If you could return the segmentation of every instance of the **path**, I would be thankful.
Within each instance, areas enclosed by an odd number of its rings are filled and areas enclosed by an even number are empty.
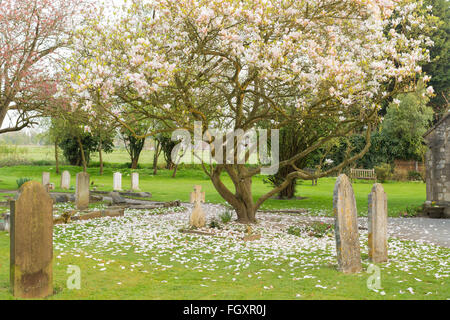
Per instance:
[[[435,219],[422,217],[418,218],[394,218],[388,217],[388,232],[389,236],[408,240],[421,241],[445,247],[450,248],[450,219]],[[321,217],[302,215],[302,220],[307,221],[320,221],[328,223],[334,223],[334,218],[328,217]],[[363,229],[367,229],[367,217],[360,217],[358,220],[359,228]]]

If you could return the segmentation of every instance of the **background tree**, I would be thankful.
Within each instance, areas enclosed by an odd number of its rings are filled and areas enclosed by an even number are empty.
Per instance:
[[[90,11],[84,0],[0,0],[0,126],[4,125],[0,133],[18,131],[36,122],[36,118],[46,113],[51,106],[50,100],[55,91],[57,65],[54,63],[70,40],[71,34],[76,25],[80,25],[83,18],[82,13],[87,15]],[[8,126],[5,122],[9,111],[15,111],[11,118]]]
[[[138,165],[139,157],[144,147],[145,143],[145,135],[149,129],[149,126],[145,124],[141,124],[137,130],[136,128],[134,134],[126,128],[122,128],[120,132],[121,138],[125,145],[126,150],[130,157],[130,169],[137,169]],[[144,136],[143,138],[137,138],[136,134],[141,135],[139,136]]]
[[[78,166],[82,166],[86,168],[90,161],[91,156],[90,156],[92,152],[97,152],[99,149],[99,144],[100,140],[98,136],[94,135],[89,132],[78,132],[74,134],[72,130],[72,132],[68,133],[61,137],[59,145],[63,151],[63,154],[67,161],[72,165]],[[101,146],[102,150],[107,153],[113,151],[113,141],[110,139],[103,139]]]
[[[426,151],[426,146],[424,142],[423,136],[429,127],[433,116],[433,109],[427,106],[428,99],[425,95],[422,89],[414,93],[402,94],[398,95],[394,102],[389,105],[382,126],[382,136],[385,141],[389,141],[392,147],[391,153],[395,159],[410,160],[422,160]]]
[[[430,62],[423,65],[423,70],[431,76],[430,85],[434,88],[435,96],[430,99],[429,104],[436,113],[436,117],[442,116],[449,107],[450,93],[450,7],[450,1],[444,0],[425,0],[424,4],[432,6],[432,11],[436,21],[436,28],[429,30],[430,36],[434,43],[434,44],[430,49]]]

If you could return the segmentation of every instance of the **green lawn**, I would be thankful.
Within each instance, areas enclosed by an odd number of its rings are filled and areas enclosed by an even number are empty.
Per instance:
[[[167,170],[160,170],[158,174],[154,176],[151,169],[134,170],[140,173],[140,188],[144,191],[151,192],[154,200],[163,201],[170,201],[178,199],[184,201],[189,201],[189,195],[194,184],[200,184],[206,192],[206,198],[208,202],[217,203],[225,203],[217,192],[208,178],[201,170],[189,169],[180,169],[175,179],[171,177],[172,172]],[[312,186],[310,181],[301,181],[297,188],[297,195],[306,198],[301,200],[286,200],[270,199],[265,202],[262,209],[280,209],[303,208],[310,209],[311,214],[322,215],[332,215],[332,197],[335,178],[322,178],[316,186]],[[404,212],[407,206],[420,206],[425,200],[425,184],[417,182],[391,182],[383,184],[388,197],[389,216],[398,216],[400,212]],[[7,189],[11,190],[17,188],[16,180],[21,177],[29,177],[41,182],[41,173],[48,170],[51,174],[51,181],[58,187],[60,182],[60,175],[56,174],[54,166],[15,166],[0,168],[0,189]],[[92,180],[99,190],[112,190],[112,173],[119,170],[123,174],[122,185],[124,189],[129,188],[130,184],[130,169],[120,169],[106,168],[103,176],[98,176],[98,168],[87,168]],[[371,189],[373,182],[355,181],[353,185],[356,198],[359,215],[367,215],[367,196]],[[270,190],[270,186],[263,182],[264,176],[256,176],[253,182],[253,191],[255,199]],[[81,171],[80,167],[62,166],[60,170],[69,170],[71,174],[71,184],[75,186],[75,174]],[[225,184],[231,188],[232,184],[228,177],[224,176]]]

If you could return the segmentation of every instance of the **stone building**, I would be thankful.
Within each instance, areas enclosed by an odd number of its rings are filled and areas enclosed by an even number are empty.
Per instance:
[[[447,112],[439,122],[435,124],[432,128],[425,133],[424,137],[429,149],[426,154],[425,164],[426,166],[426,210],[430,216],[439,217],[445,217],[450,218],[450,112]]]

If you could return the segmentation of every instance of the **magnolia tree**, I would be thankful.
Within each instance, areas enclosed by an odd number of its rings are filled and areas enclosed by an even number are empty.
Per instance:
[[[74,26],[81,21],[81,13],[86,14],[88,7],[85,0],[0,0],[0,126],[4,124],[0,133],[19,130],[33,123],[33,119],[41,115],[51,104],[50,99],[55,92],[57,67],[56,61],[60,56],[61,50],[68,42]],[[15,111],[8,126],[4,122],[9,110]]]
[[[125,127],[130,127],[122,111],[131,112],[137,117],[156,119],[165,125],[165,130],[185,129],[209,142],[216,162],[201,162],[204,170],[221,196],[236,210],[239,222],[256,222],[255,213],[264,201],[283,189],[295,178],[309,179],[328,175],[363,156],[370,146],[370,133],[380,120],[378,114],[382,102],[398,92],[414,89],[416,76],[421,74],[420,62],[427,60],[430,40],[419,31],[425,26],[428,14],[419,2],[380,0],[310,0],[304,1],[288,0],[168,0],[136,1],[108,20],[99,17],[78,33],[75,42],[76,48],[66,70],[71,81],[69,87],[61,88],[62,93],[68,90],[79,98],[72,100],[72,108],[100,108]],[[257,128],[271,129],[269,144],[276,147],[276,129],[293,124],[299,128],[300,133],[314,138],[312,143],[288,159],[276,163],[275,168],[292,167],[284,182],[257,199],[252,194],[252,177],[265,172],[263,164],[250,165],[237,161],[240,140],[231,135],[223,135],[220,130],[248,131]],[[298,161],[334,139],[356,133],[365,133],[367,145],[359,154],[347,157],[342,163],[329,164],[329,169],[313,175],[295,166]],[[224,173],[231,178],[234,188],[230,188],[221,181]],[[223,150],[227,144],[231,146],[231,158],[229,150]],[[228,161],[218,160],[225,153]],[[193,127],[201,122],[200,131]],[[245,152],[247,160],[250,153],[248,148]]]

